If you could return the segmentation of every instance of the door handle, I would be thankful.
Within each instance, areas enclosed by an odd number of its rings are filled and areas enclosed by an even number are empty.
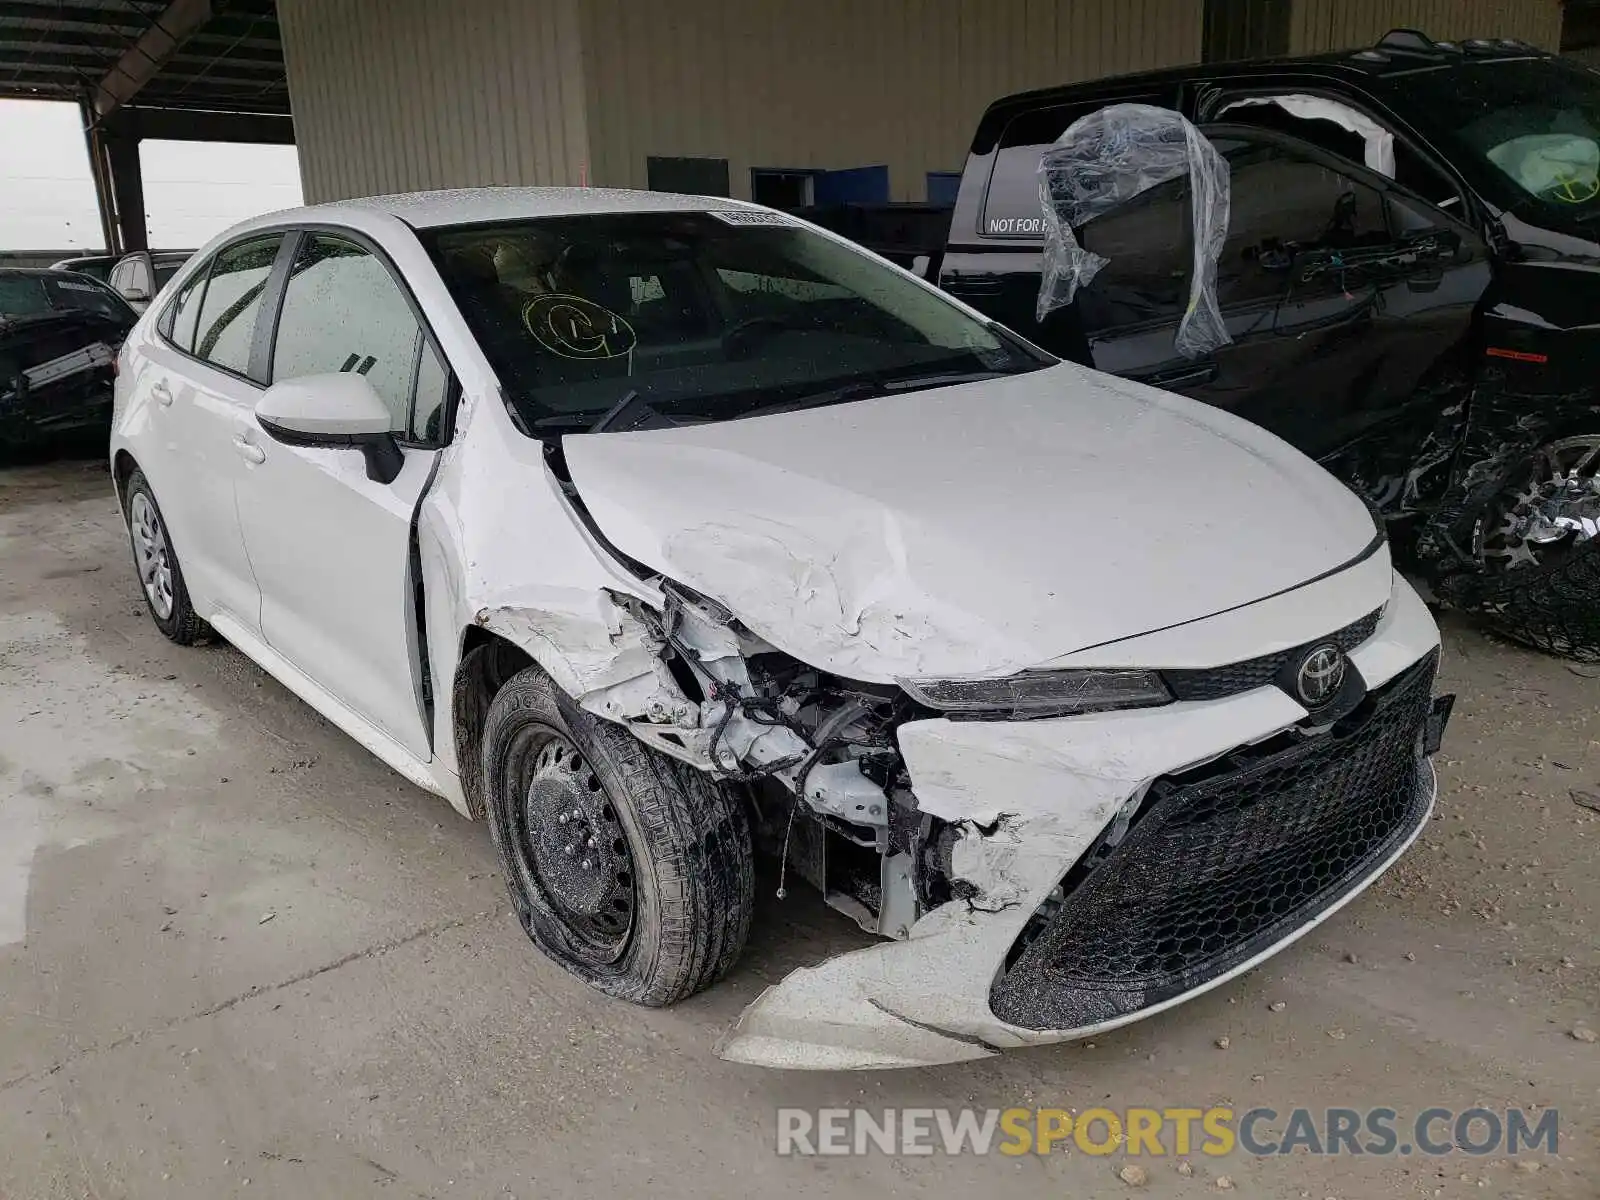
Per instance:
[[[265,462],[266,452],[261,447],[241,434],[234,438],[233,445],[242,458],[253,464],[259,464]]]
[[[1218,365],[1214,360],[1204,363],[1189,365],[1140,377],[1138,381],[1151,386],[1169,389],[1196,386],[1214,381],[1218,374]]]
[[[171,407],[174,398],[172,392],[165,380],[159,380],[151,387],[151,396],[163,407]]]
[[[1000,295],[1002,290],[1002,281],[994,275],[960,274],[951,274],[944,282],[945,290],[956,296],[989,297]]]

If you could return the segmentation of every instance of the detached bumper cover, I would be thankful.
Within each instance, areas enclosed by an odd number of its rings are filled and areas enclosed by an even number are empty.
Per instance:
[[[1004,1021],[1031,1029],[1071,1029],[1128,1015],[1192,991],[1277,944],[1360,887],[1412,837],[1431,805],[1431,792],[1418,787],[1436,658],[1432,655],[1405,673],[1333,731],[1274,748],[1249,747],[1197,770],[1154,782],[1128,835],[1110,852],[1092,853],[1068,879],[1065,900],[1030,940],[990,995],[994,1011]]]

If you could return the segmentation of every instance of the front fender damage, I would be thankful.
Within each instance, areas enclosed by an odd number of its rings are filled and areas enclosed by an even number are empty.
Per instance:
[[[844,702],[814,718],[822,739],[807,734],[799,702],[785,703],[751,674],[750,659],[778,653],[713,602],[668,586],[659,595],[659,609],[638,596],[608,590],[582,597],[561,596],[561,604],[523,602],[485,606],[476,615],[476,622],[526,650],[584,710],[623,725],[649,745],[719,778],[747,782],[754,778],[776,778],[793,788],[806,785],[808,802],[883,819],[888,804],[882,788],[853,778],[859,771],[835,771],[817,756],[818,742],[840,734],[866,714]]]
[[[632,597],[604,591],[575,598],[567,605],[521,603],[487,606],[477,611],[474,622],[522,648],[580,705],[597,715],[618,721],[641,720],[663,725],[693,727],[698,719],[698,707],[686,698],[663,662],[663,643],[637,615],[639,602]]]
[[[1027,929],[1051,908],[1068,870],[1136,811],[1152,778],[1206,760],[1245,736],[1265,736],[1292,721],[1297,709],[1281,694],[1254,693],[1222,704],[1022,722],[951,721],[917,708],[899,689],[830,677],[777,651],[713,602],[665,582],[657,600],[609,590],[588,604],[489,606],[479,622],[526,648],[587,711],[627,727],[645,742],[749,794],[757,835],[830,904],[890,940],[794,971],[752,1003],[717,1049],[728,1060],[769,1066],[835,1069],[924,1065],[985,1057],[1002,1049],[1087,1035],[1095,1030],[1035,1030],[1011,1025],[994,1016],[989,993]]]

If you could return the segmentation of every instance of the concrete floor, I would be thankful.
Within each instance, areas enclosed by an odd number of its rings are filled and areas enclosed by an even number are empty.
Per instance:
[[[746,1002],[790,967],[859,940],[846,921],[810,900],[764,901],[748,952],[728,983],[671,1011],[645,1012],[601,999],[534,954],[509,913],[486,832],[393,775],[229,647],[174,648],[147,621],[102,467],[71,463],[0,471],[0,1197],[664,1196],[675,1197],[969,1195],[1009,1197],[1219,1194],[1270,1197],[1594,1197],[1600,1049],[1570,1032],[1600,1022],[1599,815],[1573,803],[1570,788],[1600,789],[1600,673],[1495,643],[1456,623],[1448,629],[1444,684],[1463,694],[1444,754],[1439,818],[1393,874],[1314,936],[1242,980],[1185,1007],[1100,1040],[912,1074],[794,1075],[730,1066],[711,1056],[713,1043]],[[1145,1160],[1148,1182],[1130,1188],[1114,1157],[780,1159],[773,1153],[777,1106],[1210,1105],[1278,1107],[1560,1107],[1562,1151],[1530,1171],[1501,1157],[1201,1159],[1185,1177],[1172,1160]]]

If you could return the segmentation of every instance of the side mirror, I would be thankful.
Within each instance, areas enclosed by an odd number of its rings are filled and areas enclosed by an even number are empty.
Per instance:
[[[369,480],[386,484],[397,478],[405,460],[391,430],[392,418],[387,406],[364,375],[352,373],[329,373],[286,380],[273,384],[263,393],[254,410],[257,421],[267,434],[283,444],[316,447],[353,447],[363,450]]]
[[[132,302],[146,302],[150,300],[150,293],[146,287],[138,283],[130,283],[121,290],[121,294],[125,300]]]

